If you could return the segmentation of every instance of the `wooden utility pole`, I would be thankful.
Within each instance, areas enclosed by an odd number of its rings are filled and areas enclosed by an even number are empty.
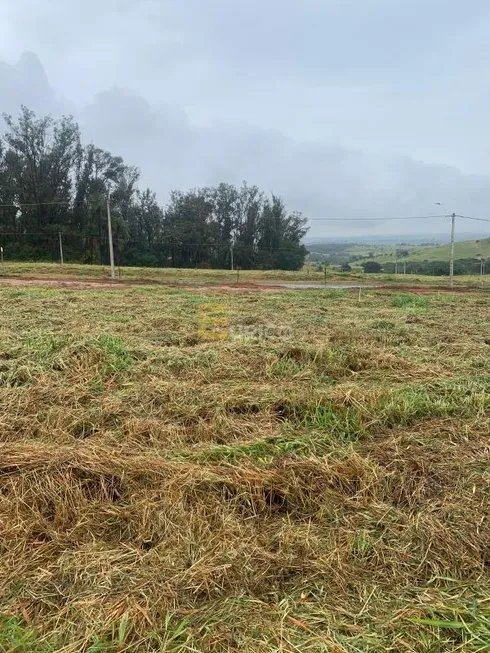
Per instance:
[[[485,261],[484,257],[480,254],[476,254],[478,255],[476,257],[480,264],[480,275],[483,276],[485,267]]]
[[[111,270],[111,278],[114,279],[116,275],[115,270],[114,255],[113,242],[112,227],[111,222],[110,199],[110,190],[107,197],[107,209],[108,231],[109,251]]]
[[[454,250],[455,228],[455,224],[456,214],[453,212],[451,216],[451,233],[450,256],[450,263],[449,280],[449,284],[452,288],[454,284]]]
[[[60,230],[59,235],[59,240],[60,258],[60,262],[62,266],[64,263],[63,248],[62,239],[62,235]]]
[[[231,271],[234,271],[234,253],[233,244],[231,244],[230,247],[231,268]]]

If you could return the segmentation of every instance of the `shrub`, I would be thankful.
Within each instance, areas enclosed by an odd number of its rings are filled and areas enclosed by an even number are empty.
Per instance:
[[[362,262],[361,266],[366,273],[378,273],[382,271],[382,267],[380,263],[375,261],[368,261],[363,263]]]

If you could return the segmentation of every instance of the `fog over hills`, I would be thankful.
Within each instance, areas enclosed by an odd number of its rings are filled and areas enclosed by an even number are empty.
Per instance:
[[[328,142],[296,139],[276,129],[270,129],[232,120],[198,121],[181,107],[172,103],[154,105],[135,91],[114,87],[102,90],[82,103],[76,103],[69,97],[64,96],[55,78],[51,78],[35,53],[24,53],[14,63],[0,62],[0,86],[1,110],[15,115],[22,103],[39,113],[74,114],[80,125],[84,141],[93,142],[123,156],[127,163],[138,165],[142,174],[142,183],[155,189],[161,203],[165,203],[170,189],[216,184],[221,181],[239,183],[244,179],[283,196],[290,208],[299,210],[312,218],[331,216],[369,218],[373,216],[407,216],[446,213],[433,204],[443,198],[448,211],[453,209],[464,214],[486,216],[490,202],[490,177],[463,173],[454,167],[425,163],[410,157],[357,150]],[[337,222],[311,221],[310,240],[328,237],[352,237],[376,234],[394,237],[399,233],[417,235],[446,233],[445,219],[432,219],[427,221],[387,222],[376,220]],[[467,221],[461,228],[466,234],[481,233],[483,224]]]

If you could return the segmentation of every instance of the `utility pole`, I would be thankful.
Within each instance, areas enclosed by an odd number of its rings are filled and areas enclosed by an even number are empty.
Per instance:
[[[454,250],[455,228],[455,224],[456,214],[453,212],[451,216],[451,233],[450,256],[450,261],[449,284],[452,288],[454,284]]]
[[[60,230],[59,233],[59,240],[60,258],[60,262],[62,266],[64,263],[63,249],[62,240],[62,235]]]
[[[233,244],[231,244],[230,247],[230,251],[231,267],[231,271],[234,271],[234,253]]]
[[[454,212],[450,215],[451,219],[451,230],[450,253],[450,260],[449,279],[449,283],[450,287],[453,287],[454,281],[454,250],[455,228],[455,223],[456,215]],[[444,209],[443,203],[439,202],[434,203]]]
[[[406,262],[404,262],[403,267],[403,274],[406,275]]]
[[[111,270],[111,278],[115,279],[116,274],[115,273],[114,252],[113,245],[113,241],[111,220],[110,201],[110,190],[107,197],[107,210],[108,230],[109,250]]]
[[[4,257],[4,253],[3,246],[0,247],[0,253],[1,261],[3,264]]]

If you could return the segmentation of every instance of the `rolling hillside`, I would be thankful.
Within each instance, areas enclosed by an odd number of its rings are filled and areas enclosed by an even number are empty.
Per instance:
[[[442,261],[449,260],[449,255],[450,251],[449,244],[444,244],[431,247],[423,247],[405,248],[401,247],[391,249],[389,253],[382,253],[373,259],[381,262],[391,262],[397,259],[407,261]],[[476,258],[479,254],[485,258],[490,258],[490,239],[486,239],[461,241],[455,243],[455,258],[459,259]],[[410,255],[403,257],[396,257],[396,249],[407,249]]]

